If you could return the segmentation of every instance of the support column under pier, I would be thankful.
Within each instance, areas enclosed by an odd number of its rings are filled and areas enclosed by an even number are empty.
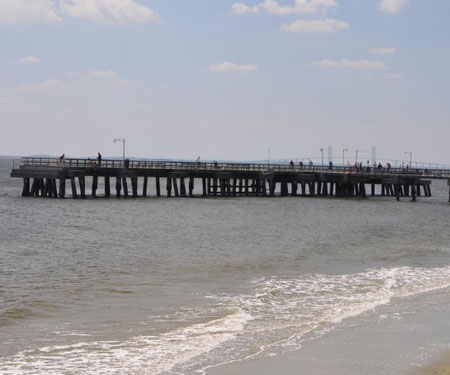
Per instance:
[[[120,177],[116,177],[116,195],[118,198],[121,197],[121,192],[122,188],[121,183],[121,179]]]
[[[66,179],[63,177],[64,178],[60,178],[59,183],[59,196],[60,198],[64,198],[65,197],[66,189]]]
[[[72,198],[76,198],[78,197],[76,185],[75,177],[71,177],[71,184],[72,194]]]
[[[23,182],[22,197],[26,197],[30,196],[30,178],[23,178]]]
[[[111,193],[110,181],[110,177],[109,176],[105,176],[104,179],[104,185],[105,197],[110,197]]]
[[[132,194],[135,199],[138,195],[138,177],[131,177],[132,190]]]
[[[148,196],[147,195],[148,185],[148,176],[144,176],[143,186],[142,195],[144,197]]]
[[[166,183],[167,197],[171,197],[172,195],[172,179],[171,177],[167,177],[166,179]]]

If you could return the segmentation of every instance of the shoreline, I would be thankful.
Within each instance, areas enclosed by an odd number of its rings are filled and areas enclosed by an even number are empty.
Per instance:
[[[301,348],[280,354],[271,353],[258,357],[206,369],[205,375],[226,375],[231,373],[238,375],[270,375],[276,373],[286,374],[345,375],[371,374],[380,375],[423,375],[450,374],[450,346],[448,339],[450,332],[450,325],[447,318],[450,311],[450,288],[398,299],[367,313],[344,320],[323,336],[303,341]]]
[[[446,374],[450,374],[450,352],[447,352],[441,356],[438,360],[434,361],[430,364],[424,366],[419,369],[416,373],[416,375],[427,375]]]

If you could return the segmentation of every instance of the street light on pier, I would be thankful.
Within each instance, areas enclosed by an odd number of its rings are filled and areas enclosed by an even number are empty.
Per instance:
[[[324,148],[320,148],[321,154],[321,164],[323,168],[324,162]]]
[[[363,149],[356,149],[356,163],[358,163],[358,153],[361,152],[365,152],[365,150]]]
[[[115,138],[114,141],[114,143],[118,142],[122,142],[123,144],[123,159],[125,162],[125,150],[126,140],[125,138],[121,139],[119,139]]]
[[[408,152],[404,152],[404,154],[409,154],[410,158],[409,167],[412,168],[412,152],[406,151]]]
[[[343,160],[342,158],[343,162],[343,167],[345,167],[345,152],[348,152],[348,150],[349,149],[345,148],[342,150],[343,156]]]

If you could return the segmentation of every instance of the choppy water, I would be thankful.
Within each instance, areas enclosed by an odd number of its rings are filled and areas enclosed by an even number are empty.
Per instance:
[[[450,286],[450,208],[446,183],[438,180],[433,183],[433,198],[420,198],[417,203],[378,197],[373,199],[295,198],[224,198],[198,199],[164,198],[64,200],[20,197],[22,180],[7,177],[13,161],[0,159],[0,374],[191,374],[222,363],[299,348],[307,337],[324,337],[338,325],[367,312],[377,314],[377,308],[412,296],[445,290]]]

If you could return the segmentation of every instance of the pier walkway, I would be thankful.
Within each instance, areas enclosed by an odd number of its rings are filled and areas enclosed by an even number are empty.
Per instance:
[[[71,198],[87,198],[86,186],[91,185],[89,196],[120,197],[156,196],[179,197],[209,196],[218,197],[253,196],[326,196],[347,197],[392,196],[398,200],[402,197],[410,197],[414,202],[418,196],[431,197],[431,179],[438,179],[450,179],[450,170],[404,169],[377,169],[366,167],[359,169],[337,166],[306,166],[260,163],[212,163],[175,161],[103,160],[98,164],[96,159],[65,159],[61,162],[58,158],[35,158],[29,157],[21,159],[20,165],[11,171],[11,177],[23,178],[22,196],[35,196],[62,198],[66,197],[66,181],[70,183]],[[149,179],[154,179],[154,184],[149,184]],[[114,182],[115,191],[111,191]],[[149,190],[150,185],[155,191]],[[127,189],[130,183],[131,190]]]

